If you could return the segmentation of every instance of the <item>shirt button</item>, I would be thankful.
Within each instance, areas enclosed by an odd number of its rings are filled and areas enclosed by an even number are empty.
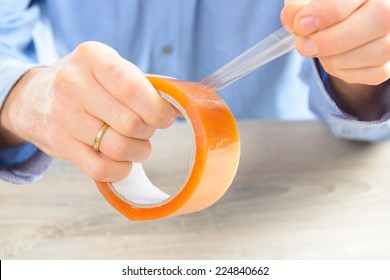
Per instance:
[[[167,45],[162,48],[162,53],[168,55],[172,53],[173,51],[173,47],[169,45]]]

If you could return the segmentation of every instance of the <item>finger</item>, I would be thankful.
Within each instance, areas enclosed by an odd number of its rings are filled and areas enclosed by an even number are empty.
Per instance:
[[[101,43],[93,42],[88,42],[78,46],[74,54],[89,67],[97,81],[112,95],[121,102],[140,116],[148,124],[157,128],[165,128],[172,124],[175,118],[175,113],[171,105],[160,96],[143,74],[136,66],[120,57],[117,52]]]
[[[147,159],[151,152],[151,145],[149,141],[126,137],[118,133],[111,127],[109,127],[104,134],[99,145],[99,151],[109,158],[114,161],[127,161],[142,162]],[[72,136],[76,139],[89,146],[93,146],[94,140],[98,132],[102,127],[104,123],[101,121],[86,113],[78,115],[81,121],[77,122],[71,121],[70,119],[66,125]]]
[[[152,136],[156,129],[146,124],[143,119],[130,109],[117,100],[111,95],[92,77],[82,69],[80,67],[66,66],[57,71],[54,79],[53,86],[55,92],[57,92],[56,97],[57,100],[56,104],[57,112],[54,116],[60,122],[71,120],[78,124],[80,120],[79,114],[85,111],[108,124],[124,136],[146,140]],[[63,112],[67,112],[65,117]]]
[[[282,10],[281,15],[281,21],[283,25],[289,32],[294,33],[295,33],[293,26],[294,24],[294,20],[299,11],[311,1],[295,0],[287,2],[285,0],[285,5]]]
[[[112,182],[121,180],[127,177],[131,170],[132,162],[120,162],[114,161],[104,156],[103,154],[95,152],[91,147],[80,142],[75,141],[72,146],[74,152],[70,152],[69,160],[84,173],[92,179],[97,181]]]
[[[355,83],[369,85],[378,85],[382,83],[390,78],[390,63],[386,63],[388,64],[378,67],[371,67],[355,69],[335,69],[329,70],[329,74],[343,80],[348,83]]]
[[[146,140],[142,140],[124,137],[117,134],[113,129],[109,128],[106,133],[102,139],[100,144],[99,151],[109,158],[115,161],[129,161],[141,163],[145,161],[149,156],[152,150],[150,142]]]
[[[325,67],[330,68],[345,69],[343,70],[352,69],[370,67],[377,67],[382,66],[387,63],[390,59],[390,35],[384,37],[364,45],[348,52],[337,55],[322,57],[320,57],[321,64]]]
[[[112,95],[108,94],[106,90],[97,83],[91,82],[84,82],[84,87],[83,91],[87,92],[80,101],[89,114],[107,123],[116,131],[124,136],[144,140],[148,140],[154,133],[156,129],[144,123],[144,120],[133,111],[120,102],[115,99]]]
[[[70,161],[84,173],[93,179],[99,181],[117,181],[127,177],[131,169],[132,163],[130,162],[119,162],[113,161],[102,154],[95,152],[91,146],[84,144],[72,136],[65,130],[61,129],[55,135],[52,142],[53,148],[48,150],[49,152],[54,149],[55,153],[48,153],[55,157]]]
[[[304,37],[309,35],[320,30],[326,29],[342,21],[347,18],[369,0],[313,0],[308,4],[304,6],[296,15],[294,19],[293,27],[296,34]]]
[[[334,55],[346,52],[380,38],[386,36],[390,31],[390,4],[377,4],[385,2],[386,1],[369,1],[346,20],[336,25],[312,35],[308,38],[297,38],[297,49],[302,55],[309,56],[325,56]]]

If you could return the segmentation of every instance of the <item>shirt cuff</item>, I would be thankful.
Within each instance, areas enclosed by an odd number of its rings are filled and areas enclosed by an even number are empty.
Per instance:
[[[301,73],[301,78],[309,84],[311,93],[310,91],[309,103],[310,109],[318,115],[322,121],[326,124],[336,137],[353,140],[372,142],[376,142],[390,139],[390,123],[386,116],[379,120],[370,122],[360,121],[355,117],[345,112],[341,108],[340,109],[332,98],[332,93],[330,89],[328,75],[322,70],[322,67],[317,67],[315,59],[311,59],[306,62]]]
[[[0,168],[5,168],[9,166],[21,163],[26,161],[30,158],[37,152],[37,148],[33,145],[30,143],[24,143],[19,145],[3,149],[0,149]]]
[[[52,158],[47,155],[35,147],[35,151],[30,158],[23,162],[17,163],[0,169],[0,179],[11,183],[18,184],[23,184],[35,181],[41,178],[43,173],[44,173],[52,161]],[[25,157],[31,150],[24,155]]]

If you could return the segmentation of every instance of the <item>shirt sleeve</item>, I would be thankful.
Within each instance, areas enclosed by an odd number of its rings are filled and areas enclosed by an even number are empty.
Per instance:
[[[39,18],[39,7],[36,5],[30,5],[30,1],[26,1],[0,0],[0,107],[2,107],[7,96],[14,85],[21,77],[25,73],[30,69],[38,65],[33,38],[33,32],[35,24]],[[0,179],[14,183],[27,183],[39,179],[41,175],[46,169],[51,161],[51,158],[46,155],[30,143],[26,143],[18,146],[4,148],[0,147]]]
[[[357,118],[348,114],[339,108],[331,96],[331,92],[328,86],[328,76],[321,68],[323,67],[317,67],[315,59],[306,59],[302,68],[301,75],[301,79],[308,84],[310,89],[309,102],[310,109],[320,118],[336,137],[352,140],[371,142],[378,142],[390,139],[390,124],[387,113],[381,120],[367,122],[358,120]]]
[[[16,184],[22,184],[31,182],[37,180],[41,178],[43,173],[48,167],[52,161],[52,158],[48,156],[31,144],[30,143],[26,143],[21,145],[6,149],[0,150],[0,178],[5,181]]]

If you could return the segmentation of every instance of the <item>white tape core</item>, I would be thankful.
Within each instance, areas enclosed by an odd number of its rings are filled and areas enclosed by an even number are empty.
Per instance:
[[[178,194],[185,185],[179,186],[178,190],[174,194],[170,195],[162,191],[151,182],[147,176],[141,163],[133,163],[132,169],[128,177],[120,181],[109,183],[109,185],[113,191],[120,195],[125,199],[131,201],[131,204],[141,208],[147,208],[162,204],[168,201]],[[184,109],[171,97],[163,92],[159,92],[161,96],[167,100],[177,108],[183,115],[188,125],[190,125],[193,137],[192,136],[193,145],[190,166],[185,183],[186,183],[192,171],[194,162],[195,142],[195,137],[192,125]]]
[[[163,192],[157,187],[151,183],[144,170],[142,164],[138,163],[133,163],[132,170],[128,177],[123,180],[113,183],[111,183],[115,190],[124,197],[138,204],[152,204],[161,202],[170,197],[171,196]]]

